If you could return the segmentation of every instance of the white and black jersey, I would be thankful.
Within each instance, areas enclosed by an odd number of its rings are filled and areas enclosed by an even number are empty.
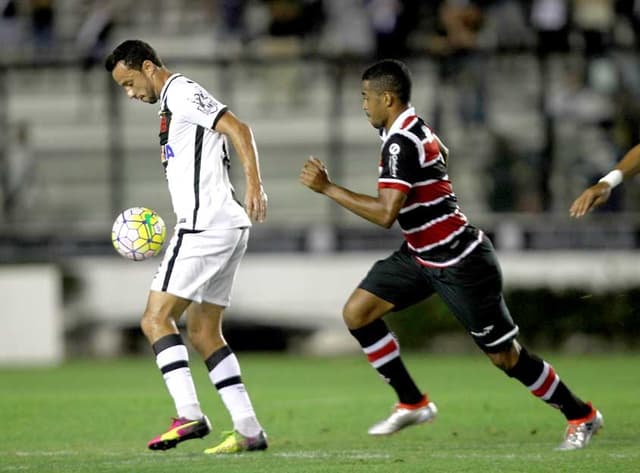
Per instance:
[[[214,130],[215,125],[226,111],[226,106],[217,100],[197,83],[179,74],[172,74],[163,86],[160,97],[160,132],[161,158],[165,171],[173,207],[177,218],[176,224],[177,228],[193,230],[224,229],[247,227],[251,226],[251,222],[243,208],[234,198],[234,190],[229,178],[228,169],[230,165],[226,137]]]

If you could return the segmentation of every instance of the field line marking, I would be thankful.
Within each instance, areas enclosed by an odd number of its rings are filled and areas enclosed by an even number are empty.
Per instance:
[[[273,456],[285,458],[317,459],[335,458],[358,459],[386,459],[391,458],[391,455],[384,453],[373,453],[362,451],[333,451],[335,452],[327,451],[287,451],[283,452],[274,452]]]

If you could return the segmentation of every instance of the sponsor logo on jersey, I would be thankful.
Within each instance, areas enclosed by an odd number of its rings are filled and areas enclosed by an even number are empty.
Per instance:
[[[398,173],[398,154],[400,151],[400,146],[396,143],[392,143],[389,148],[390,157],[389,158],[389,170],[392,177],[397,177]]]
[[[175,156],[173,151],[170,145],[168,144],[167,144],[160,147],[161,152],[160,155],[160,160],[163,167],[165,171],[165,176],[168,164],[169,159],[173,158]]]

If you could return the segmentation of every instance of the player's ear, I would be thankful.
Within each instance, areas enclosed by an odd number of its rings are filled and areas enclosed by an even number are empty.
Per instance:
[[[383,94],[383,101],[385,105],[385,106],[390,107],[393,103],[395,98],[393,94],[388,91],[384,91]]]
[[[144,60],[142,64],[142,72],[149,76],[153,75],[157,67],[152,61],[148,60]]]

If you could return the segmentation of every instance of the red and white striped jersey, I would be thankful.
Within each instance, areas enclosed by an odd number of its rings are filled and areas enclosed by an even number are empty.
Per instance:
[[[445,267],[457,263],[473,250],[482,239],[482,232],[470,224],[460,209],[447,172],[446,162],[441,152],[433,132],[415,112],[415,108],[409,107],[394,122],[388,131],[381,132],[382,148],[378,189],[389,188],[398,190],[407,194],[407,199],[397,218],[409,250],[421,265],[436,267]]]

